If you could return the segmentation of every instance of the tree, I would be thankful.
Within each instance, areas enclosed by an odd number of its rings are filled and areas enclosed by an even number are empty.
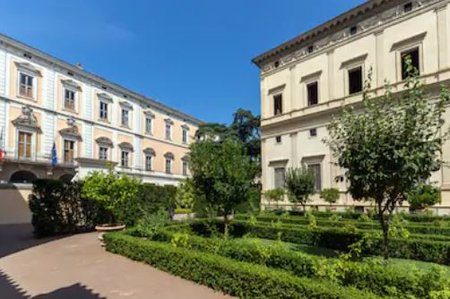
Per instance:
[[[254,116],[250,110],[238,109],[233,115],[233,121],[230,128],[233,132],[241,141],[244,145],[248,154],[253,160],[258,161],[260,160],[261,153],[260,134],[260,116]]]
[[[191,179],[185,179],[184,181],[180,183],[179,187],[177,188],[176,197],[176,204],[177,208],[182,208],[191,209],[193,206],[194,201],[195,197],[194,192],[193,183]]]
[[[340,196],[340,193],[338,189],[334,188],[329,188],[327,189],[323,189],[320,193],[320,198],[321,198],[326,202],[330,204],[330,208],[331,206],[331,205],[337,202]]]
[[[304,211],[306,211],[306,205],[310,200],[309,196],[315,193],[315,176],[313,172],[305,167],[300,168],[289,168],[286,173],[285,181],[285,185],[288,193],[288,197],[291,202],[298,203],[302,205]]]
[[[431,206],[433,206],[441,202],[441,189],[428,184],[421,183],[413,189],[408,193],[407,198],[411,208],[414,210],[423,210]]]
[[[411,60],[407,58],[407,69],[409,76],[404,85],[404,90],[394,95],[391,91],[391,87],[387,82],[384,95],[374,100],[369,92],[370,88],[371,73],[366,82],[363,97],[362,109],[345,108],[342,113],[331,122],[328,128],[330,136],[326,141],[337,159],[337,164],[345,170],[345,175],[350,183],[348,190],[355,200],[374,200],[377,205],[380,224],[383,231],[384,249],[384,258],[389,259],[389,231],[392,215],[396,207],[406,199],[408,192],[421,182],[425,181],[443,165],[440,156],[443,143],[448,134],[441,131],[444,121],[443,114],[449,98],[447,90],[443,88],[436,100],[431,100],[418,77],[418,73],[411,64]]]
[[[212,210],[224,216],[225,236],[229,235],[228,234],[229,217],[237,206],[249,200],[251,194],[254,187],[253,182],[255,171],[255,165],[247,155],[241,142],[237,139],[229,138],[221,142],[215,142],[212,140],[205,140],[202,142],[192,144],[190,155],[192,177],[193,187],[197,204],[205,205],[210,210]]]
[[[270,206],[270,202],[272,202],[272,201],[277,203],[277,209],[278,207],[278,203],[279,201],[283,201],[285,193],[285,190],[281,188],[275,188],[277,189],[267,190],[264,194],[264,196],[269,203],[269,208]]]
[[[198,141],[209,140],[217,141],[221,141],[226,139],[234,134],[231,129],[224,124],[214,123],[206,123],[200,125],[197,130],[195,136]]]

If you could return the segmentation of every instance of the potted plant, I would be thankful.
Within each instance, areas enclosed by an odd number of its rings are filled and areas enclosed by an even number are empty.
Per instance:
[[[136,201],[138,193],[140,182],[134,178],[124,175],[119,175],[111,169],[107,172],[99,172],[101,171],[92,172],[89,176],[85,178],[82,191],[84,197],[95,201],[106,211],[108,220],[107,223],[98,223],[95,228],[99,233],[99,239],[102,240],[104,232],[123,230],[126,226],[134,221],[137,208]]]

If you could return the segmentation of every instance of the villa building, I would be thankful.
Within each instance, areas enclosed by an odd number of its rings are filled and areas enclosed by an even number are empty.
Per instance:
[[[328,135],[326,127],[334,114],[338,113],[344,105],[358,105],[362,99],[363,82],[372,68],[372,92],[381,96],[385,80],[392,84],[394,93],[402,90],[405,77],[404,71],[405,57],[409,55],[414,66],[419,70],[421,78],[426,84],[432,97],[437,96],[441,83],[449,87],[450,77],[450,1],[446,0],[370,0],[351,10],[256,57],[252,61],[261,69],[262,161],[262,177],[263,191],[283,186],[285,170],[290,167],[306,166],[315,172],[317,190],[334,187],[341,191],[341,197],[334,207],[339,210],[352,206],[359,210],[365,210],[370,203],[354,202],[346,192],[347,184],[343,170],[336,166],[328,146],[322,142]],[[450,168],[445,167],[432,175],[431,182],[437,182],[442,189],[442,203],[433,209],[440,214],[450,214]],[[443,147],[443,159],[450,162],[450,141]],[[311,204],[322,209],[326,205],[316,194]],[[450,108],[444,117],[450,121]]]
[[[6,36],[0,34],[0,152],[0,223],[23,222],[29,221],[29,211],[23,209],[30,189],[30,182],[37,178],[52,178],[70,180],[75,177],[82,178],[92,170],[105,170],[113,166],[116,171],[138,177],[144,182],[175,185],[181,180],[189,175],[187,156],[189,146],[201,121],[197,119],[86,71],[81,66],[67,63]]]

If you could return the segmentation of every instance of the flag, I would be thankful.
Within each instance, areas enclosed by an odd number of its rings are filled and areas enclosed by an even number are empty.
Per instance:
[[[0,162],[3,161],[5,154],[3,142],[3,127],[0,132]]]
[[[51,163],[52,167],[55,167],[56,166],[58,162],[57,157],[56,145],[54,141],[51,153]]]

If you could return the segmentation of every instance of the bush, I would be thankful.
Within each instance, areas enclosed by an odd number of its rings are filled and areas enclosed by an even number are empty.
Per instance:
[[[156,213],[161,210],[169,211],[176,208],[176,199],[177,187],[169,185],[163,186],[152,184],[145,183],[139,186],[139,191],[137,197],[137,203],[139,206],[140,213],[138,218],[142,217],[145,214],[152,214]]]
[[[283,241],[293,243],[317,246],[347,252],[351,245],[361,240],[365,233],[359,232],[351,232],[336,228],[326,229],[319,227],[313,230],[300,227],[266,225],[259,223],[250,225],[246,222],[237,220],[232,223],[230,230],[233,237],[241,237],[245,235],[250,234],[259,238],[275,240],[281,239]],[[418,260],[448,265],[450,264],[450,242],[446,241],[431,241],[423,239],[400,239],[396,238],[391,240],[390,245],[390,249],[393,257]],[[370,234],[369,239],[371,245],[363,248],[363,255],[379,255],[383,254],[382,239],[378,234]],[[191,224],[192,230],[200,235],[209,237],[211,224],[204,221],[197,221]],[[221,232],[223,224],[216,222],[217,227]]]
[[[362,298],[378,298],[371,293],[359,291],[353,288],[346,288],[331,282],[296,277],[283,271],[271,269],[261,266],[237,261],[217,255],[175,247],[169,244],[147,241],[119,233],[105,234],[106,250],[120,254],[137,261],[145,262],[157,268],[210,287],[241,298]]]
[[[441,192],[440,188],[435,187],[431,185],[421,184],[413,190],[408,193],[407,199],[410,205],[411,209],[416,210],[422,210],[430,206],[436,205],[441,202]]]
[[[340,194],[339,190],[335,188],[330,188],[326,189],[323,189],[320,193],[320,198],[321,198],[326,202],[330,204],[330,206],[338,201]]]
[[[41,237],[67,233],[74,233],[92,230],[96,223],[105,219],[107,214],[105,210],[95,202],[86,199],[81,196],[82,183],[77,182],[67,183],[58,180],[44,179],[39,179],[33,182],[33,191],[30,196],[29,205],[32,215],[32,224],[34,228],[34,233],[37,237]]]
[[[172,242],[175,236],[183,236],[183,242],[177,242],[178,248],[181,244],[183,247],[216,254],[236,260],[264,265],[268,267],[288,271],[295,275],[331,280],[345,286],[353,286],[359,289],[365,289],[382,296],[390,296],[398,298],[408,298],[415,297],[429,299],[431,292],[442,292],[450,283],[449,279],[443,271],[447,270],[443,267],[436,266],[427,270],[407,269],[391,264],[384,264],[378,259],[371,259],[367,262],[354,262],[341,259],[330,259],[291,250],[285,244],[276,242],[269,245],[264,244],[259,240],[254,240],[250,242],[243,242],[239,240],[228,240],[213,238],[204,238],[193,235],[174,233],[167,230],[162,230],[155,236],[155,240],[166,242]]]

